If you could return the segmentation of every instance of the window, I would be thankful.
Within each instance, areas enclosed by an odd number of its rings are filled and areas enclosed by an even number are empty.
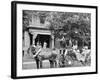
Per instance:
[[[45,23],[45,18],[47,17],[43,16],[40,16],[40,23],[43,24]]]

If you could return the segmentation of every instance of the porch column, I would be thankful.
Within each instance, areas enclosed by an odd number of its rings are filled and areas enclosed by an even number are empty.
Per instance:
[[[54,48],[54,35],[51,35],[52,41],[52,48]]]
[[[31,33],[32,35],[32,40],[33,38],[32,44],[35,44],[35,40],[38,34],[36,33]]]
[[[29,34],[26,30],[24,33],[24,44],[23,42],[24,46],[24,55],[28,54],[27,53],[27,51],[30,45],[30,39]]]

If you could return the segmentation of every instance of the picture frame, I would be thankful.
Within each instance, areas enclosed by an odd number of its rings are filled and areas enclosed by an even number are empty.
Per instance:
[[[11,4],[11,78],[15,79],[26,78],[33,78],[48,77],[63,76],[78,75],[93,74],[97,74],[98,72],[98,55],[97,50],[98,52],[98,46],[97,48],[98,43],[97,39],[98,31],[97,33],[98,28],[97,23],[98,25],[98,7],[96,6],[83,5],[65,4],[51,3],[33,2],[16,1],[12,1]],[[37,24],[38,20],[37,21],[37,22],[31,19],[36,19],[38,18],[34,17],[31,16],[31,18],[30,22],[27,24],[26,24],[28,27],[29,28],[25,27],[24,21],[25,23],[24,17],[27,18],[27,17],[23,15],[27,15],[25,14],[28,13],[34,16],[35,15],[33,14],[41,16],[38,14],[43,13],[41,14],[47,13],[51,13],[51,15],[50,16],[54,14],[57,18],[59,17],[55,15],[64,14],[68,14],[70,13],[72,16],[73,14],[75,15],[73,19],[72,17],[73,20],[79,17],[75,16],[78,15],[86,15],[85,17],[85,19],[87,15],[90,16],[90,18],[88,17],[87,21],[88,20],[90,20],[90,23],[88,23],[90,27],[89,29],[90,31],[90,44],[91,60],[91,64],[90,66],[80,67],[81,66],[75,67],[54,68],[40,69],[33,69],[33,67],[35,64],[35,62],[33,66],[33,61],[32,63],[32,61],[28,63],[24,63],[25,59],[24,61],[23,55],[26,55],[28,51],[28,47],[26,53],[26,54],[25,53],[26,48],[25,45],[27,46],[31,46],[27,44],[33,44],[34,43],[36,45],[35,41],[36,42],[40,41],[43,47],[43,43],[46,38],[51,38],[53,37],[48,37],[52,34],[47,30],[49,29],[44,29],[42,26]],[[27,31],[28,30],[31,34],[35,35],[34,33],[39,34],[38,36],[39,37],[34,40],[32,36],[28,38],[26,33],[23,34],[24,29],[25,30]],[[47,40],[47,46],[51,46],[50,45],[54,47],[56,43],[55,41],[53,45],[53,40],[49,45],[50,40]],[[41,18],[40,23],[42,24],[44,23],[43,19],[45,18]],[[34,24],[34,26],[38,25],[40,27],[33,27]],[[59,48],[59,52],[65,50],[60,50]],[[51,25],[47,23],[46,25]],[[28,64],[32,64],[32,65],[26,65]],[[48,18],[51,19],[51,18],[52,17]],[[46,65],[45,62],[44,64]],[[71,15],[67,15],[69,16]],[[53,19],[50,21],[52,21]],[[24,44],[24,48],[23,46]],[[33,56],[32,54],[31,56]],[[29,19],[28,20],[29,22]],[[79,21],[80,23],[80,20]],[[29,25],[30,24],[32,25]],[[42,30],[44,31],[41,31]],[[46,36],[43,36],[44,35]],[[39,40],[36,40],[37,39]],[[29,42],[30,40],[30,43]],[[58,43],[57,44],[58,46]]]

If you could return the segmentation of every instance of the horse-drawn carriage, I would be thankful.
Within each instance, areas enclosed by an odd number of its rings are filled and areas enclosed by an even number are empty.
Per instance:
[[[87,51],[89,52],[83,51],[85,52],[80,53],[79,50],[69,49],[65,49],[65,51],[62,55],[59,51],[59,49],[53,49],[47,48],[45,49],[41,48],[36,51],[36,48],[34,47],[30,47],[29,51],[30,51],[31,56],[35,59],[37,67],[38,68],[42,68],[42,64],[43,66],[42,61],[45,60],[49,60],[50,64],[50,68],[59,67],[64,67],[73,66],[75,61],[80,62],[81,62],[82,65],[84,65],[89,62],[90,64],[89,60],[90,62],[91,57],[90,59],[90,50]]]

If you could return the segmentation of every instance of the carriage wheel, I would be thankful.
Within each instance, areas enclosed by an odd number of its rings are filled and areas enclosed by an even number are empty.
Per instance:
[[[65,59],[65,64],[68,68],[68,66],[72,66],[74,64],[74,60],[69,56],[66,56]]]

